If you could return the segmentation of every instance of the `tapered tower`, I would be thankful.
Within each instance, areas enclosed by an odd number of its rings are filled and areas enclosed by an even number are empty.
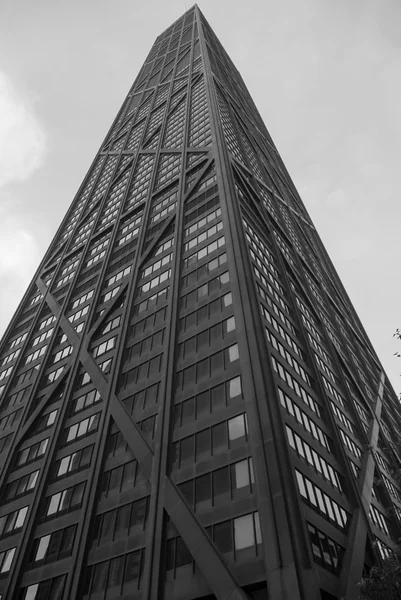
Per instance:
[[[396,475],[401,463],[396,443],[401,424],[400,406],[375,353],[241,77],[196,5],[158,37],[4,336],[0,349],[0,598],[4,600],[186,600],[198,598],[224,600],[312,600],[354,597],[364,568],[393,555],[400,534],[401,494]]]

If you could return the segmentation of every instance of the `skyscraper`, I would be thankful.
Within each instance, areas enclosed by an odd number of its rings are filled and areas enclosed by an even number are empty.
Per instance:
[[[400,405],[292,182],[240,76],[196,5],[158,37],[2,340],[0,354],[0,600],[224,599],[325,600],[354,595],[363,569],[393,555],[400,534],[401,490],[396,478],[400,463],[396,442],[401,422]]]

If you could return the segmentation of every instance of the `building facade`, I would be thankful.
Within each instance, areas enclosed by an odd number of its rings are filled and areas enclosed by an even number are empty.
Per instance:
[[[0,353],[0,600],[137,600],[242,599],[307,600],[355,598],[363,569],[392,556],[400,535],[401,491],[397,479],[397,433],[401,424],[400,405],[301,200],[241,78],[196,5],[158,37],[3,338]]]

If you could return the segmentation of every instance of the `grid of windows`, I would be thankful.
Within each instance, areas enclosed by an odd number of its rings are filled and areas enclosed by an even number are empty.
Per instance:
[[[191,464],[197,461],[228,450],[246,442],[248,437],[248,431],[246,415],[243,413],[237,416],[200,431],[195,434],[177,441],[173,444],[172,459],[172,469],[179,469],[186,465]]]
[[[85,482],[83,482],[50,496],[45,499],[44,503],[43,518],[49,518],[76,509],[81,505],[85,486]]]
[[[115,540],[134,535],[145,528],[148,513],[149,503],[149,498],[145,497],[138,500],[108,511],[102,514],[97,515],[94,524],[94,531],[92,539],[92,546],[100,546],[111,542]]]
[[[327,480],[340,491],[342,491],[342,486],[340,481],[340,477],[337,471],[321,456],[294,431],[286,424],[287,437],[290,445],[300,457],[307,461],[319,474]]]
[[[56,461],[54,468],[54,474],[56,479],[67,476],[84,468],[88,467],[90,465],[93,449],[93,445],[84,448],[66,456]]]
[[[300,493],[303,499],[316,511],[324,516],[328,520],[333,523],[336,527],[346,531],[349,520],[349,515],[340,505],[302,474],[299,471],[295,470],[296,477]]]
[[[72,526],[59,530],[47,535],[34,539],[31,550],[30,559],[31,566],[37,566],[40,564],[50,563],[61,559],[71,555],[73,546],[76,528],[76,524]]]
[[[145,557],[145,549],[140,549],[118,557],[99,563],[91,565],[85,569],[85,579],[82,598],[85,600],[98,598],[100,593],[104,594],[105,590],[110,594],[116,597],[121,597],[125,594],[130,593],[140,588],[141,584],[141,578]]]
[[[290,374],[273,356],[272,361],[273,368],[283,381],[287,383],[287,384],[305,404],[319,416],[321,416],[321,410],[319,405],[301,385]]]
[[[0,538],[4,537],[13,533],[23,527],[28,510],[28,506],[19,509],[2,516],[0,516]]]
[[[344,548],[314,526],[309,523],[307,524],[312,551],[315,562],[335,574],[338,574],[341,568],[343,559],[345,552]]]
[[[374,524],[386,535],[391,538],[388,522],[387,518],[372,504],[371,504],[369,512],[369,517]]]
[[[20,451],[17,456],[17,466],[21,466],[29,463],[44,455],[48,446],[49,438],[48,438],[36,443]]]
[[[281,404],[286,409],[288,413],[296,419],[298,423],[324,447],[327,451],[331,452],[332,443],[323,431],[305,412],[301,410],[293,400],[278,387],[278,392]]]
[[[9,572],[13,561],[16,549],[16,547],[9,549],[2,552],[0,552],[0,576],[4,574]]]

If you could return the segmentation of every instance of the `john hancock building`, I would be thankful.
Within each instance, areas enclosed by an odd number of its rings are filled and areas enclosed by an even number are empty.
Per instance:
[[[363,571],[393,555],[400,534],[401,494],[396,441],[401,424],[401,407],[305,208],[239,74],[196,5],[157,38],[7,330],[0,347],[0,600],[251,600],[327,600],[356,597]]]

